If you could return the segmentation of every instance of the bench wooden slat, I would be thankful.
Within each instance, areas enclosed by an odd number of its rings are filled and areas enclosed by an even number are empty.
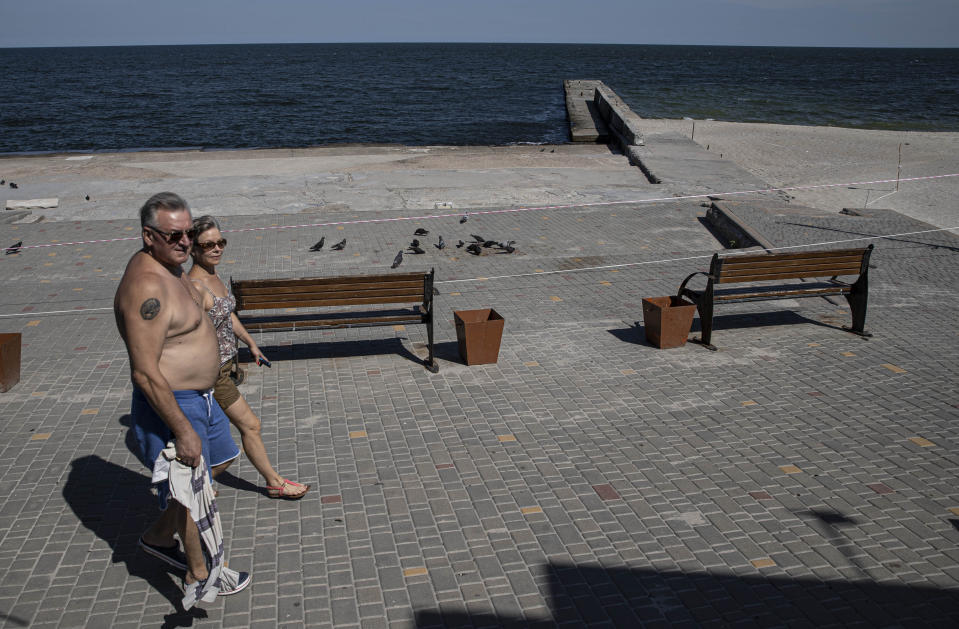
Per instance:
[[[851,256],[862,257],[864,249],[837,249],[835,250],[812,251],[781,253],[767,253],[751,255],[732,255],[719,259],[723,264],[727,264],[741,262],[753,262],[774,259],[782,261],[834,257]]]
[[[861,268],[859,263],[843,267],[831,265],[818,268],[804,267],[800,268],[768,266],[756,269],[743,269],[730,272],[723,272],[717,283],[737,283],[774,280],[840,276],[847,275],[859,275]]]
[[[234,280],[234,285],[239,287],[243,290],[247,290],[265,287],[269,288],[289,286],[296,287],[307,285],[335,285],[377,283],[392,284],[400,282],[410,282],[421,285],[423,281],[423,274],[417,273],[407,273],[392,275],[366,275],[350,276],[303,278],[281,278],[246,280]]]
[[[248,300],[243,300],[243,311],[309,307],[326,307],[356,305],[392,304],[401,303],[419,303],[423,301],[422,292],[418,295],[350,298],[332,298],[320,299],[312,298],[304,299],[293,296],[284,296],[279,299],[274,299],[264,296],[263,300],[251,304]]]
[[[307,291],[312,292],[334,292],[348,290],[380,290],[403,289],[418,290],[422,292],[423,286],[423,281],[421,277],[418,281],[388,282],[343,282],[334,284],[326,282],[321,283],[313,282],[306,282],[298,284],[283,283],[272,285],[265,284],[249,287],[240,285],[239,288],[243,295],[294,293]]]
[[[743,293],[737,292],[726,295],[724,294],[714,294],[714,301],[726,301],[776,299],[787,297],[800,297],[816,295],[841,295],[850,292],[850,286],[846,285],[838,285],[833,287],[827,287],[808,289],[784,290],[772,290],[767,292],[757,291],[750,293]]]
[[[304,301],[315,300],[319,302],[332,298],[374,299],[389,298],[394,298],[397,303],[405,303],[411,301],[423,301],[423,290],[420,286],[419,289],[406,288],[390,289],[323,291],[306,290],[277,293],[262,293],[254,295],[243,295],[242,300],[242,309],[247,310],[261,308],[260,304],[270,301],[280,301],[291,300]],[[373,301],[370,303],[390,303],[379,301]]]
[[[822,257],[803,259],[788,259],[768,258],[764,260],[734,261],[726,259],[721,261],[721,269],[725,272],[746,268],[762,268],[771,266],[795,268],[814,267],[825,267],[830,265],[843,266],[862,263],[862,255],[835,256],[826,258]]]

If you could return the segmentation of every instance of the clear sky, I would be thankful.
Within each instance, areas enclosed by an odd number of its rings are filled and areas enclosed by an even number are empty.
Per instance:
[[[339,42],[517,42],[815,46],[959,47],[959,0],[275,0],[273,0],[0,0],[0,47],[228,43]]]

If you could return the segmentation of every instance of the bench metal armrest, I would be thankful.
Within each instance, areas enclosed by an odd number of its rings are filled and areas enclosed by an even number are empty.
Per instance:
[[[703,275],[712,280],[712,276],[707,272],[700,271],[692,273],[685,278],[681,284],[677,292],[677,296],[682,296],[684,293],[686,285],[691,279],[697,275]]]

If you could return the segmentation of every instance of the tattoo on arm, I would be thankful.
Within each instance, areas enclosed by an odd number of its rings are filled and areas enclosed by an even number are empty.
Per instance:
[[[159,300],[155,298],[149,298],[141,304],[140,311],[141,317],[146,320],[151,320],[155,318],[160,311],[161,307]]]

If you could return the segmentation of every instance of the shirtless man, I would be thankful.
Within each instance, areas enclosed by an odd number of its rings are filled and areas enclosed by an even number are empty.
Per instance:
[[[219,374],[219,352],[213,324],[202,307],[203,296],[197,292],[180,266],[190,257],[193,233],[191,212],[183,198],[167,191],[151,197],[140,210],[143,246],[130,260],[117,291],[114,304],[117,327],[127,346],[134,388],[132,408],[133,428],[139,447],[138,457],[150,470],[169,440],[175,440],[178,461],[195,468],[201,456],[214,475],[227,467],[240,453],[230,434],[229,421],[212,397],[212,388]],[[209,577],[197,526],[186,507],[174,500],[168,507],[169,485],[165,482],[157,485],[162,515],[140,538],[141,549],[185,571],[187,585]],[[240,572],[240,582],[220,591],[220,595],[238,592],[251,582],[249,574]],[[177,532],[185,549],[185,558],[172,534]]]

